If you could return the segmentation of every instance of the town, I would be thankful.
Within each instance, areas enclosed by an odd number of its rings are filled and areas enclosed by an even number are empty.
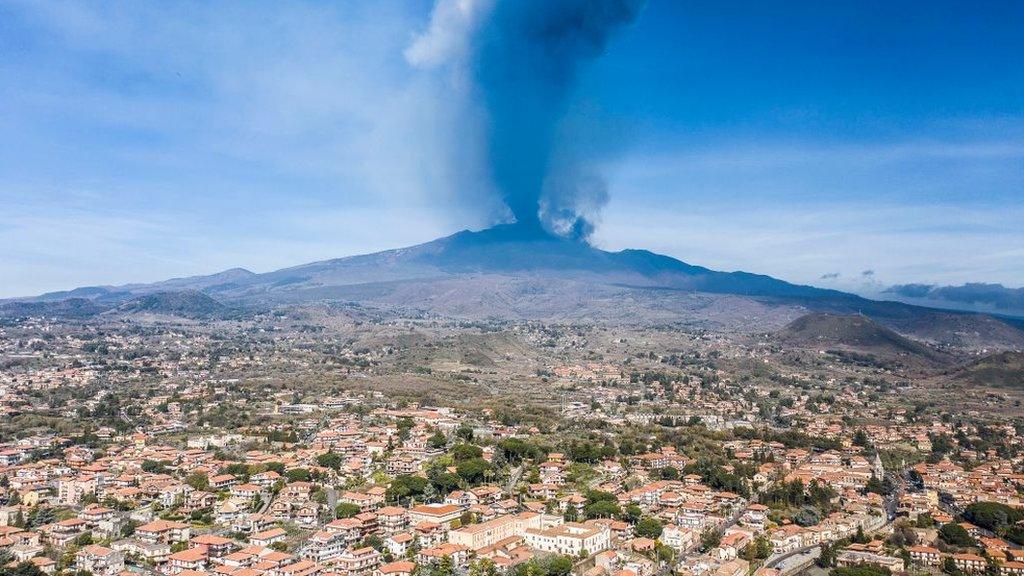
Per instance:
[[[767,340],[697,329],[551,325],[535,322],[461,323],[352,310],[279,312],[250,320],[201,323],[182,320],[83,322],[28,317],[5,321],[0,332],[0,431],[0,561],[3,574],[293,576],[512,576],[789,576],[800,573],[872,576],[894,573],[1024,574],[1024,515],[1019,404],[1000,392],[959,390],[953,401],[913,380],[910,372],[841,355],[787,349]]]

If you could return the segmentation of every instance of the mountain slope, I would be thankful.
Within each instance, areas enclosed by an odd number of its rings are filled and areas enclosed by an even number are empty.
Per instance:
[[[1007,388],[1024,389],[1024,353],[1011,351],[1007,351],[990,355],[975,361],[954,372],[949,379],[954,382],[975,386],[987,386]]]
[[[903,365],[924,366],[937,366],[951,364],[955,359],[946,353],[905,337],[890,329],[860,315],[841,315],[822,313],[813,313],[799,318],[777,333],[778,341],[784,345],[809,349],[856,353]]]
[[[123,313],[141,313],[162,314],[197,319],[209,319],[230,317],[232,311],[228,306],[201,292],[193,290],[184,290],[180,291],[163,291],[144,295],[130,300],[118,306],[115,311]]]
[[[232,307],[265,306],[331,301],[354,301],[380,307],[459,318],[502,318],[581,322],[688,324],[726,330],[773,331],[808,313],[863,314],[896,331],[935,343],[972,347],[1024,348],[1024,332],[988,316],[934,310],[901,303],[875,301],[836,291],[792,284],[772,277],[742,272],[719,272],[644,250],[603,251],[585,243],[553,236],[541,230],[513,225],[503,225],[476,232],[465,231],[412,247],[316,262],[261,274],[235,269],[208,276],[175,279],[148,285],[104,286],[44,295],[20,303],[59,302],[74,296],[109,310],[135,299],[158,293],[196,291]]]

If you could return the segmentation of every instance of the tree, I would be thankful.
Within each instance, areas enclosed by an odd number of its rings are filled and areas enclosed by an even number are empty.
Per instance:
[[[875,493],[884,496],[892,492],[893,487],[891,483],[888,479],[880,480],[876,476],[872,475],[865,488],[865,493]]]
[[[202,473],[193,473],[186,476],[185,482],[194,489],[200,491],[206,491],[209,487],[208,475]]]
[[[901,547],[913,546],[917,544],[918,540],[916,531],[906,522],[898,522],[894,525],[892,534],[889,536],[888,541],[892,546]]]
[[[144,472],[156,474],[163,474],[168,473],[167,466],[171,462],[161,461],[156,461],[147,459],[142,462],[141,467],[142,471]]]
[[[409,438],[411,428],[415,425],[412,419],[408,417],[404,417],[399,419],[397,423],[397,428],[399,433],[399,437],[403,442]]]
[[[611,518],[621,515],[621,510],[619,506],[616,502],[605,500],[602,500],[585,505],[584,510],[584,514],[588,519],[599,518]]]
[[[963,573],[956,564],[954,559],[950,556],[947,556],[944,560],[942,566],[942,572],[949,575],[954,576],[961,576]]]
[[[662,479],[667,480],[677,480],[680,478],[680,474],[679,470],[671,466],[667,466],[659,469],[658,474]]]
[[[317,456],[316,460],[319,466],[335,470],[339,470],[343,462],[343,459],[341,455],[332,451],[328,451],[327,453]]]
[[[564,521],[569,522],[576,522],[578,519],[578,511],[576,507],[572,505],[568,505],[563,516]]]
[[[870,446],[870,441],[866,433],[863,429],[858,429],[855,433],[852,440],[853,445],[866,448]]]
[[[661,534],[663,530],[662,522],[652,517],[642,517],[637,523],[635,527],[635,533],[639,536],[653,539],[657,539]]]
[[[337,519],[349,518],[353,517],[361,512],[361,508],[358,505],[346,502],[340,502],[335,509],[335,515]]]
[[[434,448],[443,448],[447,443],[447,439],[443,433],[438,429],[428,440],[429,445]]]
[[[287,471],[285,475],[289,483],[294,482],[307,482],[311,480],[312,476],[309,470],[305,468],[294,468]]]
[[[388,487],[385,494],[389,501],[398,501],[400,502],[423,495],[428,483],[427,479],[418,476],[408,475],[400,475],[395,478]]]
[[[623,508],[621,518],[622,520],[630,523],[636,523],[642,516],[642,510],[637,504],[630,504]]]
[[[969,547],[974,545],[975,541],[963,527],[953,521],[942,526],[939,530],[938,535],[943,541],[951,545],[961,547]]]
[[[587,503],[584,508],[584,514],[588,519],[597,518],[607,518],[616,517],[621,515],[621,510],[618,504],[618,500],[616,496],[608,492],[597,490],[589,490],[586,494]]]
[[[826,568],[835,566],[837,555],[836,545],[827,542],[823,542],[820,547],[820,553],[815,562],[819,567]]]
[[[795,514],[793,516],[793,521],[800,526],[813,526],[819,523],[822,519],[816,509],[812,507],[804,507]]]
[[[721,541],[721,536],[718,531],[712,528],[706,528],[701,535],[701,548],[704,552],[718,547]]]
[[[561,555],[554,555],[546,558],[541,565],[545,572],[546,576],[566,576],[571,572],[573,564],[572,559],[567,556]]]
[[[175,553],[180,552],[189,549],[189,542],[176,542],[170,545],[170,552]]]
[[[492,560],[484,558],[472,561],[469,567],[468,576],[499,576],[499,572],[496,566]]]
[[[752,544],[754,548],[754,555],[756,559],[766,559],[771,555],[773,548],[771,541],[763,534],[757,536]]]
[[[482,458],[473,458],[471,459],[462,461],[458,463],[456,467],[458,475],[471,484],[479,482],[483,480],[486,473],[491,470],[491,466],[487,461]]]
[[[285,471],[285,465],[281,462],[274,461],[272,462],[267,462],[262,466],[268,471],[272,471],[276,472],[281,475],[284,475]]]
[[[966,508],[963,515],[964,519],[978,526],[998,533],[1003,531],[1006,527],[1017,523],[1024,519],[1024,512],[1004,504],[995,502],[976,502]]]
[[[432,565],[427,572],[428,576],[455,576],[455,570],[451,557],[446,555],[441,558],[441,560]]]
[[[456,431],[456,435],[465,442],[471,442],[474,437],[474,433],[472,427],[465,423],[462,423]],[[493,568],[493,561],[491,565]]]
[[[670,564],[674,563],[677,554],[674,548],[658,543],[656,546],[656,552],[658,560],[664,563]]]
[[[453,446],[450,451],[452,458],[457,462],[481,458],[483,453],[482,449],[480,447],[470,444],[463,443]]]
[[[361,544],[361,547],[369,547],[373,548],[378,551],[382,551],[384,548],[384,542],[379,535],[371,534],[365,537]]]

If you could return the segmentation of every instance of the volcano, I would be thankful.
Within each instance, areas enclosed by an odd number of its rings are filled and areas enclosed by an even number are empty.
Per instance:
[[[942,311],[895,302],[876,301],[843,292],[799,285],[756,273],[716,271],[645,250],[604,251],[582,241],[551,235],[539,227],[508,224],[477,231],[465,231],[414,246],[311,263],[260,274],[234,269],[208,276],[175,279],[149,284],[89,287],[0,303],[0,315],[60,313],[72,309],[78,316],[147,309],[130,303],[157,293],[166,300],[172,292],[190,292],[189,302],[204,294],[232,311],[337,302],[352,303],[401,312],[460,318],[533,319],[564,322],[642,323],[701,325],[716,329],[750,331],[777,330],[809,312],[864,315],[896,331],[932,342],[1014,348],[1024,346],[1024,334],[1005,320],[981,314]],[[207,302],[203,309],[217,312],[217,305]]]

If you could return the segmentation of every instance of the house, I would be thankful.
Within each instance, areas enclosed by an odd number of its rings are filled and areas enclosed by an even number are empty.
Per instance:
[[[324,564],[331,563],[341,556],[341,554],[345,551],[348,541],[342,533],[323,530],[315,533],[308,539],[304,547],[300,553],[302,557],[318,563]]]
[[[491,546],[510,537],[523,536],[527,529],[542,529],[542,515],[534,513],[520,513],[522,514],[502,516],[482,523],[469,525],[450,532],[448,536],[448,541],[454,544],[462,545],[474,551]]]
[[[940,550],[928,546],[918,545],[907,548],[912,561],[923,566],[938,566],[942,558],[942,554]]]
[[[903,571],[905,567],[903,559],[865,551],[861,551],[846,549],[836,556],[836,565],[844,567],[856,566],[862,564],[871,564],[885,567],[894,573]]]
[[[210,534],[202,534],[194,537],[190,540],[191,546],[199,548],[205,548],[209,557],[214,558],[218,558],[229,554],[235,547],[235,543],[232,539]]]
[[[366,512],[371,511],[377,508],[379,503],[377,501],[373,496],[365,493],[353,491],[346,491],[339,499],[340,502],[359,506],[361,511]]]
[[[1024,575],[1024,562],[1010,561],[1011,562],[1006,562],[999,565],[1000,573],[1013,576],[1020,576]]]
[[[763,527],[767,521],[768,517],[769,508],[762,504],[749,504],[740,519],[743,524],[752,525],[759,527]]]
[[[315,576],[321,573],[323,569],[320,565],[309,560],[300,560],[268,572],[269,576]]]
[[[746,576],[749,571],[749,562],[742,559],[734,559],[720,565],[714,572],[714,576]]]
[[[26,560],[44,574],[53,574],[56,570],[57,562],[45,556],[36,556]]]
[[[970,553],[958,553],[951,556],[955,565],[961,570],[968,573],[979,573],[984,571],[987,565],[987,561],[981,556]]]
[[[251,535],[250,538],[250,543],[259,546],[268,546],[276,542],[284,541],[287,535],[286,531],[281,528],[274,528]]]
[[[295,519],[298,524],[307,528],[314,526],[319,522],[319,517],[321,508],[319,504],[313,502],[309,502],[299,507],[295,514]]]
[[[262,488],[269,488],[281,478],[281,476],[278,472],[271,470],[266,471],[255,474],[250,477],[250,482]]]
[[[287,484],[281,491],[279,495],[281,498],[298,502],[305,502],[310,499],[313,491],[313,486],[310,482],[298,481]]]
[[[83,520],[92,528],[97,527],[101,521],[109,520],[115,517],[116,513],[113,509],[95,505],[89,505],[78,516]]]
[[[415,541],[415,537],[410,533],[404,532],[392,535],[384,541],[386,547],[393,557],[404,557],[412,546]]]
[[[411,523],[416,524],[426,521],[450,526],[453,521],[459,519],[463,510],[458,506],[450,504],[424,504],[415,506],[409,511],[409,518]]]
[[[803,544],[803,534],[804,530],[800,527],[795,525],[786,525],[775,530],[770,534],[770,539],[775,553],[785,553],[794,551],[800,548]]]
[[[160,564],[166,561],[171,553],[171,548],[170,544],[162,542],[151,543],[138,540],[120,540],[111,544],[111,547],[125,555],[130,554],[144,559],[154,564]]]
[[[243,506],[236,502],[231,500],[225,500],[216,507],[215,514],[216,522],[220,524],[228,524],[232,522],[245,514]]]
[[[135,532],[135,537],[146,542],[163,542],[168,543],[183,542],[187,542],[192,534],[189,525],[178,522],[163,520],[157,520],[138,527]]]
[[[214,507],[217,502],[217,496],[212,493],[204,491],[195,491],[190,493],[185,504],[184,509],[190,512]]]
[[[227,488],[237,482],[237,478],[233,475],[229,474],[222,474],[210,477],[208,481],[210,487],[216,490]]]
[[[661,535],[660,539],[664,545],[668,546],[678,551],[688,551],[696,544],[696,533],[694,530],[670,524],[665,526]]]
[[[335,564],[339,572],[345,573],[351,576],[366,575],[371,574],[381,564],[381,554],[371,547],[366,547],[344,552],[336,559]]]
[[[445,558],[449,558],[455,567],[464,567],[467,563],[469,554],[469,550],[464,546],[449,543],[445,543],[431,548],[426,548],[420,551],[416,556],[416,560],[420,565],[433,564],[438,562]]]
[[[106,547],[95,545],[89,545],[78,551],[75,555],[75,566],[78,571],[90,572],[96,576],[114,576],[124,570],[124,557],[120,552]]]
[[[411,576],[416,567],[415,563],[407,561],[398,561],[380,565],[374,573],[374,576]]]
[[[63,479],[58,482],[58,491],[57,502],[62,505],[73,506],[78,505],[84,496],[95,494],[97,489],[97,480],[96,476],[90,475],[84,475],[79,477],[67,479]]]
[[[206,549],[199,547],[195,547],[171,554],[164,568],[165,573],[175,575],[187,570],[200,571],[204,571],[207,565],[209,556]]]
[[[88,528],[88,523],[84,520],[77,518],[69,518],[43,528],[45,539],[46,542],[57,547],[63,547],[84,533]]]
[[[611,547],[610,529],[603,525],[591,525],[568,522],[563,524],[545,528],[526,529],[525,534],[525,539],[528,545],[536,550],[572,556],[578,556],[585,551],[590,554],[601,552]]]
[[[251,501],[262,492],[262,488],[255,484],[245,483],[247,484],[237,484],[230,487],[230,493],[232,498],[246,502]]]
[[[382,533],[389,534],[404,530],[408,526],[409,520],[407,511],[405,508],[394,506],[387,506],[377,510],[377,520]]]

